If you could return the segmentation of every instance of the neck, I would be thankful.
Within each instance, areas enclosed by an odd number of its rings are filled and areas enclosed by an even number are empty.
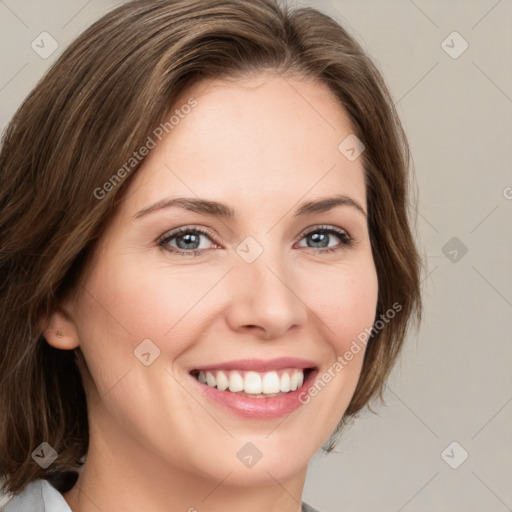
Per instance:
[[[301,498],[306,476],[307,466],[287,480],[279,482],[268,473],[266,481],[255,484],[248,479],[246,485],[240,485],[240,478],[234,484],[233,471],[241,471],[238,466],[216,478],[186,468],[186,463],[179,468],[141,444],[126,432],[118,432],[114,435],[108,435],[109,429],[99,427],[95,429],[91,427],[87,460],[74,487],[63,495],[73,512],[114,512],[120,510],[131,512],[143,510],[150,512],[224,512],[228,510],[242,510],[246,512],[301,512]]]

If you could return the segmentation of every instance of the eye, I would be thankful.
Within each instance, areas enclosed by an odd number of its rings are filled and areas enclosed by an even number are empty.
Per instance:
[[[213,235],[211,231],[203,228],[181,227],[167,234],[158,242],[158,246],[172,253],[178,254],[182,256],[200,256],[204,250],[208,249],[208,243],[202,243],[202,239],[212,240]]]
[[[306,247],[313,249],[315,253],[324,253],[342,250],[346,249],[352,246],[355,240],[355,239],[348,234],[345,230],[331,226],[318,226],[301,234],[301,240],[305,239],[313,245]],[[336,246],[329,246],[329,242],[334,237],[341,241]]]
[[[167,251],[182,256],[201,256],[205,250],[212,248],[208,246],[208,239],[215,247],[219,247],[214,241],[214,235],[212,231],[206,228],[192,227],[182,227],[166,234],[158,242],[158,246]],[[301,234],[300,240],[305,239],[313,245],[305,247],[314,250],[314,253],[324,253],[343,250],[353,245],[355,238],[351,237],[345,230],[332,226],[317,226]],[[336,238],[340,241],[335,246],[329,246],[330,241]],[[304,247],[304,245],[299,245],[299,247]]]

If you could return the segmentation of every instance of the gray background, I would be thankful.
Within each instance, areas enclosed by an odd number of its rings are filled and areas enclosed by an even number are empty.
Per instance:
[[[300,1],[319,8],[345,25],[374,59],[389,84],[411,144],[419,193],[418,240],[427,257],[427,270],[423,277],[425,319],[418,334],[410,333],[402,359],[394,370],[386,390],[386,405],[374,404],[375,415],[366,410],[346,432],[335,452],[327,457],[319,453],[311,462],[303,498],[325,512],[413,512],[432,511],[499,512],[512,510],[512,371],[512,143],[512,1],[372,0]],[[19,104],[61,52],[90,23],[119,3],[108,0],[0,0],[0,129],[5,125]],[[50,33],[60,47],[44,60],[30,46],[44,30]],[[469,48],[460,54],[466,40]]]

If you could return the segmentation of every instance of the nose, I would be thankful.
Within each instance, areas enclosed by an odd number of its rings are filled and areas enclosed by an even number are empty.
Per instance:
[[[308,312],[305,301],[306,297],[300,297],[301,293],[296,275],[290,267],[285,264],[284,257],[265,252],[251,264],[241,260],[236,263],[236,267],[230,274],[230,301],[227,317],[227,321],[231,329],[240,333],[249,333],[266,340],[276,339],[285,335],[291,329],[298,329],[306,323]]]

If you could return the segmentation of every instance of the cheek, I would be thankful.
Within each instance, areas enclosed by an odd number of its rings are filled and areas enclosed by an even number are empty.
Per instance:
[[[365,333],[369,332],[375,319],[378,296],[378,280],[373,259],[357,264],[334,268],[328,273],[317,274],[317,280],[310,279],[308,306],[317,314],[319,327],[324,332],[327,365],[319,374],[309,395],[304,397],[305,400],[311,400],[318,409],[317,414],[326,417],[326,432],[333,430],[344,413],[356,388],[362,367],[366,346],[363,340]],[[317,394],[322,396],[321,400],[316,399]]]
[[[221,307],[229,278],[224,279],[225,268],[221,266],[200,269],[195,265],[182,265],[177,269],[163,263],[148,265],[128,257],[117,260],[115,265],[105,262],[101,267],[97,266],[86,287],[90,294],[88,298],[90,315],[87,321],[88,328],[95,329],[101,338],[108,337],[110,346],[119,349],[119,344],[131,346],[131,351],[144,339],[149,338],[166,350],[178,354],[187,347],[197,331]],[[357,262],[331,266],[325,265],[297,269],[292,286],[296,291],[298,300],[314,313],[311,319],[339,353],[345,351],[353,339],[373,323],[377,304],[378,286],[376,271],[372,260],[360,258]]]
[[[209,272],[201,272],[192,266],[176,268],[160,264],[145,264],[127,257],[118,259],[114,265],[106,259],[94,267],[84,286],[87,292],[82,294],[80,305],[79,330],[80,342],[92,379],[88,389],[103,396],[115,388],[120,393],[118,406],[122,406],[127,397],[122,395],[122,390],[128,387],[128,404],[145,396],[154,396],[157,390],[170,391],[174,381],[162,368],[172,368],[181,355],[194,346],[209,327],[211,317],[218,311],[218,305],[211,301],[215,293],[211,293],[226,271],[212,268]],[[149,366],[145,366],[136,357],[150,349],[150,357],[159,354]],[[182,390],[175,384],[171,394],[179,396]],[[159,368],[160,373],[155,375],[152,369]],[[111,408],[116,409],[118,405],[110,404]],[[129,382],[138,384],[130,388]],[[181,403],[186,403],[186,395]],[[148,346],[147,339],[152,341]]]
[[[171,361],[191,346],[225,304],[229,303],[229,277],[225,278],[226,266],[179,265],[174,267],[163,260],[156,262],[143,254],[120,254],[108,249],[91,272],[84,287],[87,291],[83,296],[85,314],[81,315],[81,335],[84,350],[110,360],[133,363],[133,350],[145,339],[151,339]],[[319,264],[296,267],[291,285],[303,306],[312,312],[308,320],[328,343],[321,349],[329,352],[331,356],[344,353],[357,336],[374,321],[378,289],[376,273],[372,258],[359,253],[342,264]],[[107,258],[105,254],[116,254],[115,260]]]
[[[378,296],[378,281],[376,271],[373,263],[369,264],[333,268],[328,272],[317,273],[315,277],[309,276],[303,293],[307,305],[316,315],[326,338],[337,353],[345,352],[350,346],[353,340],[366,329],[371,327],[375,318]]]
[[[91,274],[86,287],[99,306],[91,313],[96,319],[90,322],[95,325],[101,325],[112,337],[112,342],[116,344],[116,339],[123,343],[127,336],[135,343],[131,350],[144,339],[149,338],[158,343],[169,345],[169,340],[172,340],[172,351],[178,353],[184,348],[180,342],[190,338],[197,327],[197,318],[191,321],[210,290],[214,288],[223,274],[217,269],[202,271],[192,266],[171,267],[170,265],[152,260],[150,264],[142,258],[129,256],[118,258],[115,264],[105,261]]]

